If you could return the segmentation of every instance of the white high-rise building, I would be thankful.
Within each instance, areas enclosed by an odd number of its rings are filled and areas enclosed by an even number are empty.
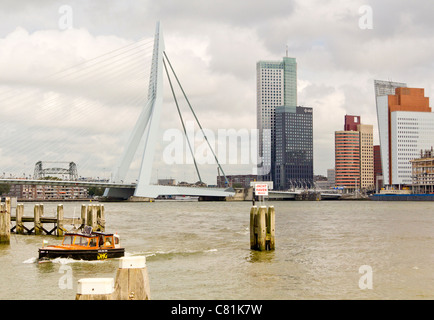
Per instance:
[[[407,88],[405,84],[382,81],[375,81],[375,86],[378,122],[382,168],[385,185],[394,186],[410,185],[412,181],[411,174],[412,170],[410,161],[419,157],[421,150],[430,149],[434,144],[434,114],[429,106],[429,98],[424,96],[424,89],[416,88]]]
[[[374,80],[375,93],[377,114],[378,128],[380,147],[381,160],[382,166],[383,180],[385,184],[389,184],[389,143],[390,139],[389,134],[389,116],[388,99],[388,95],[395,95],[395,89],[401,87],[407,87],[407,84],[398,82],[387,81],[379,80]]]
[[[434,112],[418,112],[396,111],[391,113],[391,147],[392,153],[391,157],[392,179],[391,184],[396,185],[410,185],[412,182],[411,172],[412,174],[412,166],[410,161],[420,157],[421,151],[429,149],[434,145]]]

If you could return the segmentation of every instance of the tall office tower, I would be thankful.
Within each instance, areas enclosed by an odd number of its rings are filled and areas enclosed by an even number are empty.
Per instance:
[[[416,88],[399,87],[395,89],[395,94],[376,96],[377,104],[377,110],[380,139],[381,158],[383,169],[384,184],[391,186],[411,185],[411,165],[410,161],[418,157],[421,149],[429,149],[433,145],[434,127],[434,114],[429,106],[429,98],[424,96],[424,89]]]
[[[276,159],[274,181],[274,189],[283,190],[294,188],[313,188],[314,184],[313,177],[313,109],[306,107],[294,107],[280,106],[275,109],[275,132],[276,140],[275,145]]]
[[[395,95],[395,89],[402,87],[407,87],[406,83],[378,80],[374,80],[374,84],[376,104],[377,114],[378,129],[380,145],[380,150],[382,166],[383,180],[383,184],[389,184],[389,140],[390,135],[389,124],[389,113],[387,100],[388,95]]]
[[[262,161],[262,166],[258,165],[258,180],[265,180],[274,181],[275,159],[275,111],[276,107],[283,106],[295,108],[297,105],[297,64],[295,58],[284,57],[282,61],[259,61],[257,64],[257,127],[259,131],[258,147],[259,157]]]
[[[373,139],[373,126],[369,125],[361,124],[361,120],[360,116],[345,115],[344,131],[339,131],[335,132],[335,154],[336,186],[343,187],[346,189],[357,189],[374,190]]]
[[[348,192],[360,188],[360,135],[358,131],[335,131],[335,185],[338,187],[344,187]]]

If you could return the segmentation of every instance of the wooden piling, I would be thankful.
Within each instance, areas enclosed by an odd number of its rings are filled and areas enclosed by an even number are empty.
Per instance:
[[[92,230],[97,230],[97,211],[95,205],[88,205],[87,210],[87,225],[92,227]]]
[[[103,204],[99,204],[97,210],[97,225],[98,231],[104,232],[105,230],[105,211],[104,206]]]
[[[0,206],[0,244],[10,244],[10,223],[11,219],[10,214],[7,209],[7,205],[5,203],[1,203]]]
[[[24,209],[24,204],[17,204],[16,211],[16,225],[15,232],[18,234],[24,234],[24,230],[25,230],[23,221]]]
[[[275,250],[275,211],[274,206],[270,206],[268,209],[267,216],[267,249],[270,250]]]
[[[34,207],[34,229],[35,235],[41,235],[43,232],[43,226],[41,222],[42,211],[43,209],[41,206],[41,204],[36,204]]]
[[[259,210],[256,206],[252,206],[250,213],[250,248],[253,250],[263,251],[268,250],[275,250],[275,210],[273,205],[268,208],[264,206],[259,207]]]
[[[63,237],[65,229],[64,228],[64,211],[63,204],[58,204],[57,209],[57,224],[56,235],[59,237]]]
[[[142,256],[137,257],[122,257],[119,261],[119,267],[117,271],[115,281],[111,278],[94,278],[80,279],[78,282],[76,300],[150,300],[150,292],[149,279],[146,264],[146,257]]]
[[[113,292],[114,286],[114,282],[113,278],[85,278],[78,281],[76,300],[111,300]]]
[[[85,204],[82,204],[81,209],[81,216],[82,224],[81,226],[83,227],[87,225],[87,208]]]
[[[266,211],[267,211],[265,206],[262,206],[259,208],[257,220],[258,218],[257,227],[257,246],[259,251],[265,251],[266,249],[266,232],[267,228],[266,223]]]
[[[11,212],[11,201],[10,197],[6,197],[5,200],[6,210],[8,213],[10,218]]]
[[[150,300],[150,291],[149,280],[146,263],[146,259],[143,255],[139,257],[124,257],[119,259],[119,266],[116,277],[114,290],[112,298],[115,300]]]
[[[256,218],[258,211],[256,206],[252,206],[250,213],[250,246],[252,250],[256,249],[256,241],[257,243],[256,236]]]

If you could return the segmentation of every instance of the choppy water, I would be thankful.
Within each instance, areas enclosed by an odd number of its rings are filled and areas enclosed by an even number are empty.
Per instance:
[[[146,255],[152,299],[434,299],[434,202],[404,202],[290,201],[266,203],[276,207],[276,250],[272,252],[256,252],[249,249],[249,214],[251,202],[169,202],[137,203],[105,203],[106,229],[120,234],[128,256]],[[10,245],[0,245],[0,299],[75,299],[77,281],[82,278],[97,277],[115,277],[118,260],[90,262],[61,259],[42,264],[36,263],[37,251],[44,239],[53,244],[61,241],[51,236],[12,235]],[[372,289],[360,289],[358,280],[366,274],[358,272],[363,264],[372,268]],[[79,216],[81,203],[64,203],[66,217]],[[54,215],[57,203],[45,203],[45,216]],[[32,216],[33,204],[27,202],[24,215]]]

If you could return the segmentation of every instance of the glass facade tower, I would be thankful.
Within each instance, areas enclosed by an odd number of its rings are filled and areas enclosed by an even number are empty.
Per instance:
[[[310,186],[313,182],[313,166],[312,119],[312,108],[297,107],[297,63],[295,58],[283,57],[282,61],[258,61],[257,66],[257,127],[259,131],[259,163],[263,162],[258,171],[258,180],[273,181],[275,189],[289,188],[296,185],[302,187]],[[294,165],[305,165],[305,159],[310,159],[309,169],[303,169],[307,176],[303,178],[290,167]],[[303,144],[307,138],[309,143]],[[297,149],[299,153],[294,152],[296,147]],[[300,166],[297,172],[301,171]]]

